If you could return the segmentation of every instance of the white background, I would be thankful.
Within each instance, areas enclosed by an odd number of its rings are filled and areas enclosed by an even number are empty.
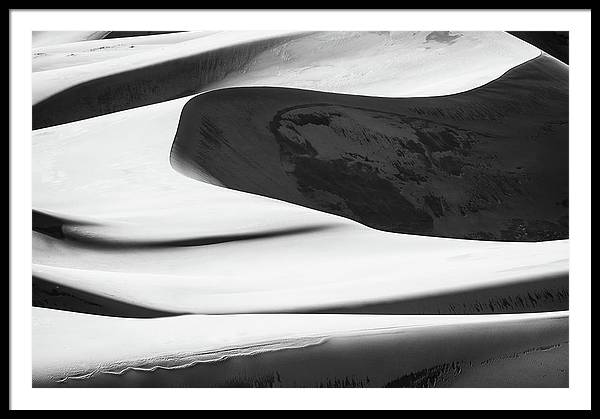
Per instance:
[[[261,12],[185,11],[13,11],[10,16],[10,377],[10,408],[45,409],[127,408],[144,409],[270,409],[421,409],[560,409],[591,409],[591,12],[577,11],[325,11]],[[32,389],[31,383],[31,32],[35,30],[245,30],[382,30],[413,31],[436,30],[547,30],[570,31],[570,291],[570,389],[202,389]]]

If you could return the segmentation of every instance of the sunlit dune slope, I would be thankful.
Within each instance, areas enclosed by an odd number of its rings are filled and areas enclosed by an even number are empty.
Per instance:
[[[33,73],[33,125],[35,129],[146,105],[223,87],[264,85],[303,88],[343,93],[383,96],[425,96],[460,92],[483,84],[498,77],[507,70],[539,54],[539,49],[503,32],[335,32],[299,33],[286,31],[274,32],[234,32],[216,33],[145,52],[122,55],[117,59],[100,61],[68,68]],[[167,39],[191,37],[194,33],[155,35]],[[116,39],[97,41],[96,49],[101,44],[114,45]],[[113,54],[110,48],[103,51]]]
[[[108,31],[32,31],[32,45],[34,49],[36,48],[59,44],[80,42],[85,41],[101,39],[110,33]]]
[[[124,37],[126,38],[117,37],[113,38],[108,35],[101,39],[88,40],[84,42],[72,42],[38,46],[34,45],[32,53],[32,73],[55,70],[52,74],[61,74],[63,78],[54,80],[57,88],[61,88],[61,83],[68,83],[78,70],[71,67],[94,64],[92,67],[101,67],[98,63],[118,59],[126,58],[135,54],[162,51],[178,43],[213,35],[214,31],[204,31],[200,32],[183,32],[155,35]],[[46,80],[40,81],[34,74],[34,101],[39,100],[40,95],[49,88]],[[93,72],[88,72],[86,76],[94,78]]]

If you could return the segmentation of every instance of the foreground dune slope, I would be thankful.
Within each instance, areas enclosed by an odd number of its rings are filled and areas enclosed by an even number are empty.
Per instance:
[[[188,102],[183,110],[171,155],[171,162],[176,169],[199,180],[216,180],[227,187],[284,200],[353,219],[375,228],[398,232],[450,237],[519,241],[534,241],[568,238],[568,125],[568,67],[551,57],[544,55],[518,66],[493,82],[467,92],[442,97],[393,99],[329,94],[320,92],[269,88],[244,88],[220,90],[200,95]]]
[[[33,385],[37,387],[62,386],[236,386],[376,386],[532,386],[564,386],[568,381],[567,369],[568,338],[566,313],[474,316],[254,315],[224,316],[185,316],[157,319],[120,319],[33,308],[34,346]]]
[[[33,125],[35,129],[169,100],[217,88],[249,85],[295,87],[343,93],[383,96],[425,96],[461,92],[493,80],[509,69],[539,54],[539,49],[503,32],[320,32],[314,33],[241,31],[216,33],[161,48],[68,68],[60,68],[33,73]],[[187,34],[167,34],[159,37],[179,38],[191,35]],[[102,40],[109,46],[114,44],[114,40]],[[111,48],[102,51],[111,54]]]

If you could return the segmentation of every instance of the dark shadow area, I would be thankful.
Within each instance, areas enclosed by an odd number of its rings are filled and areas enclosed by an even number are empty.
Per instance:
[[[461,374],[463,367],[460,362],[453,361],[453,362],[437,365],[407,374],[391,381],[384,386],[386,388],[434,388],[445,382],[451,382],[453,378]]]
[[[125,38],[130,37],[149,36],[154,35],[158,35],[185,32],[183,31],[110,31],[103,39]]]
[[[513,284],[500,285],[441,294],[394,301],[386,301],[368,304],[347,305],[343,307],[321,310],[311,310],[310,313],[333,314],[421,314],[425,315],[504,314],[533,312],[564,311],[569,310],[569,279],[567,274],[558,276],[520,282]]]
[[[568,65],[569,63],[569,31],[509,31],[507,32],[537,47]]]
[[[32,305],[38,307],[113,317],[138,318],[153,318],[173,316],[183,314],[181,313],[173,313],[156,310],[118,301],[110,298],[100,296],[48,281],[34,275],[32,278]]]
[[[38,211],[32,209],[32,230],[55,238],[63,239],[64,236],[62,228],[65,223],[65,220],[55,216]]]
[[[32,230],[55,238],[64,239],[65,237],[63,227],[71,225],[94,225],[93,223],[77,220],[68,219],[57,215],[53,215],[45,212],[33,209],[32,212]]]

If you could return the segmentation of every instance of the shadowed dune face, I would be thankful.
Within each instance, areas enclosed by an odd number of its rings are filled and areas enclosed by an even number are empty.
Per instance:
[[[456,95],[425,98],[377,98],[278,88],[233,88],[206,93],[191,100],[183,110],[171,154],[171,163],[175,169],[193,178],[306,206],[353,219],[374,228],[388,231],[458,238],[527,241],[563,239],[568,237],[568,68],[553,58],[543,55],[511,70],[499,79],[479,88]]]

